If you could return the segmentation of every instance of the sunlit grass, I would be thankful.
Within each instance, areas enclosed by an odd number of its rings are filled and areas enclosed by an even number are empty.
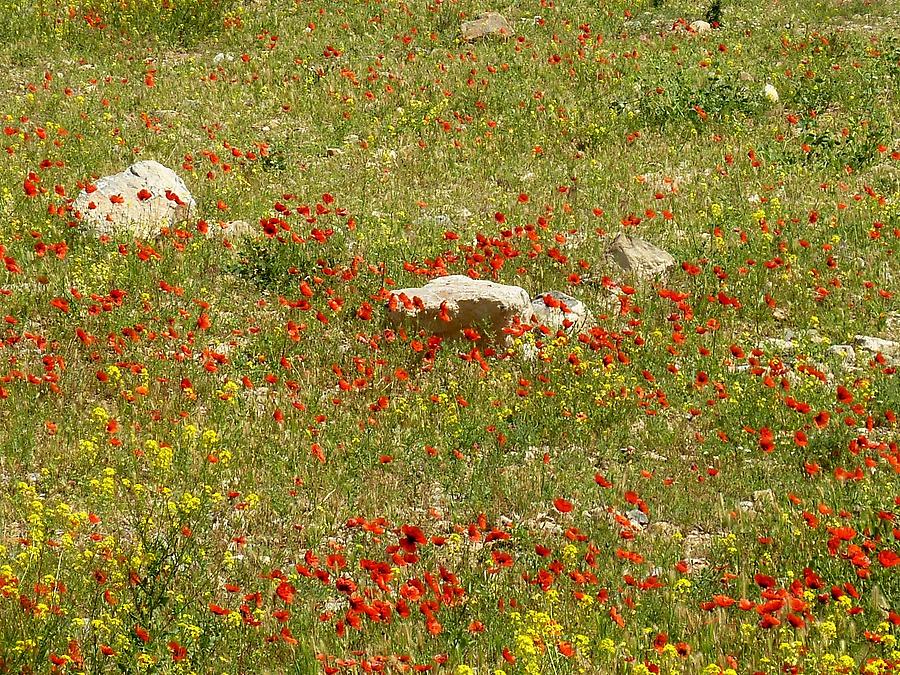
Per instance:
[[[865,350],[857,335],[899,341],[897,241],[900,236],[900,148],[897,137],[900,18],[890,2],[722,3],[720,28],[698,35],[687,27],[710,9],[683,2],[526,3],[488,8],[466,0],[428,4],[187,1],[0,2],[2,85],[0,191],[0,672],[125,672],[782,673],[894,673],[900,617],[896,352]],[[584,301],[597,321],[580,335],[535,330],[492,343],[442,340],[389,325],[384,315],[390,292],[450,273],[523,286],[532,297],[556,289]],[[197,213],[149,240],[96,237],[68,208],[82,188],[141,159],[156,159],[182,175],[198,204]],[[663,247],[678,261],[668,276],[641,280],[624,274],[604,253],[621,230]],[[463,44],[458,25],[488,9],[504,12],[515,35]],[[229,221],[250,222],[253,236],[229,236]]]

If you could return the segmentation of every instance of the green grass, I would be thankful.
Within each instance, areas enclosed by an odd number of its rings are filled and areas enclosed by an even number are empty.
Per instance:
[[[898,248],[900,236],[900,15],[891,2],[721,3],[721,28],[699,35],[684,28],[709,8],[687,2],[521,2],[489,7],[467,0],[427,3],[186,0],[0,2],[0,258],[0,358],[0,672],[229,672],[671,673],[895,673],[900,605],[897,357],[857,351],[852,367],[828,349],[863,334],[898,340]],[[443,274],[469,274],[541,292],[561,290],[586,302],[598,321],[585,335],[530,335],[493,349],[394,330],[384,318],[386,293]],[[182,175],[200,207],[190,220],[151,241],[98,240],[64,208],[86,184],[141,159],[159,160]],[[622,229],[664,248],[679,262],[668,278],[642,281],[624,276],[604,252]],[[459,23],[488,9],[502,11],[516,30],[512,38],[459,43]],[[257,236],[228,243],[200,232],[239,218],[259,226]],[[627,512],[640,506],[650,518],[646,529],[629,526]],[[278,236],[267,237],[261,221],[278,216]],[[794,335],[790,352],[770,340]]]

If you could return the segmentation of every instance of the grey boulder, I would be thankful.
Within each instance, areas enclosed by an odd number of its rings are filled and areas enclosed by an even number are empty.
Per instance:
[[[666,251],[640,238],[620,233],[613,240],[608,250],[608,254],[617,265],[624,271],[635,275],[641,278],[648,278],[664,274],[673,268],[676,263],[675,259]]]
[[[512,35],[514,31],[506,19],[500,14],[496,12],[490,11],[482,14],[476,19],[464,22],[461,26],[461,34],[464,41],[472,41],[492,35],[499,35],[503,37],[508,37]]]
[[[170,227],[186,219],[196,207],[196,203],[183,180],[172,170],[155,161],[145,160],[133,164],[122,172],[99,179],[92,187],[81,191],[74,201],[73,208],[85,226],[98,235],[111,235],[121,231],[140,238],[148,238],[158,235],[163,227]]]
[[[593,317],[589,309],[580,300],[559,291],[552,290],[538,295],[531,300],[531,323],[537,326],[545,326],[555,333],[560,330],[577,333],[593,325]]]
[[[517,286],[506,285],[461,275],[450,275],[431,280],[421,288],[404,288],[392,292],[387,315],[388,320],[395,325],[409,325],[437,335],[448,337],[459,337],[466,328],[475,328],[485,339],[502,340],[506,337],[503,329],[511,326],[518,320],[526,322],[525,316],[530,306],[530,297],[525,290]]]

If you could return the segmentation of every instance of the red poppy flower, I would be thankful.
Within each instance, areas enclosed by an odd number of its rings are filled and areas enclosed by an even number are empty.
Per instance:
[[[900,555],[893,551],[888,549],[885,549],[879,552],[878,557],[879,562],[885,567],[892,567],[900,564]]]
[[[796,628],[803,628],[806,624],[804,620],[800,617],[792,613],[787,615],[787,619],[790,624]]]
[[[830,420],[830,413],[827,411],[821,411],[815,416],[813,421],[817,428],[821,429],[825,428],[828,424]]]
[[[554,499],[554,505],[557,510],[561,513],[568,513],[572,511],[574,507],[573,507],[572,503],[565,499],[561,498]]]
[[[279,584],[276,590],[276,595],[287,604],[292,604],[296,593],[296,590],[294,586],[288,582],[284,581]]]
[[[64,313],[68,313],[70,309],[70,306],[67,300],[58,297],[51,300],[50,304],[55,308],[63,312]]]
[[[408,525],[403,525],[401,529],[402,536],[400,537],[399,544],[402,549],[409,553],[415,553],[417,545],[427,545],[427,539],[420,527]]]
[[[775,447],[773,432],[766,427],[760,428],[760,436],[759,445],[762,450],[767,453],[771,453]]]
[[[774,578],[770,576],[758,573],[754,576],[754,580],[760,587],[765,588],[770,588],[775,586],[776,582]]]
[[[781,623],[780,620],[773,616],[769,614],[764,614],[759,624],[759,626],[764,629],[768,629],[776,627],[782,624]]]

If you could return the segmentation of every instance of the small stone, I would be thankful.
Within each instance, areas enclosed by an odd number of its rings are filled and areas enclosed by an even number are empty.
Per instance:
[[[696,529],[686,535],[683,543],[686,557],[692,557],[700,555],[707,552],[711,546],[712,535],[702,530]]]
[[[819,345],[823,345],[827,342],[826,338],[821,335],[818,330],[814,329],[806,329],[800,332],[804,338],[812,344]]]
[[[471,41],[493,35],[498,35],[502,37],[508,37],[513,35],[514,31],[506,19],[500,14],[496,12],[491,11],[481,14],[476,20],[466,21],[461,26],[461,33],[463,41]]]
[[[856,356],[854,347],[847,345],[832,345],[828,347],[828,353],[837,357],[846,362],[853,363],[856,361]]]
[[[892,312],[887,315],[885,323],[886,325],[886,333],[892,338],[900,339],[900,312]]]
[[[765,489],[761,490],[753,491],[752,497],[755,504],[764,504],[762,503],[775,504],[776,499],[774,491],[770,489]]]
[[[586,518],[591,520],[598,521],[605,521],[609,520],[609,514],[607,510],[600,507],[596,507],[591,509],[584,511],[582,515]]]
[[[537,327],[544,326],[554,332],[561,330],[577,333],[590,326],[594,321],[589,309],[580,300],[559,291],[552,290],[534,297],[531,302],[531,309],[532,313],[531,322],[537,324]]]
[[[633,273],[639,277],[646,278],[664,274],[675,266],[676,261],[669,253],[640,238],[621,233],[615,237],[608,250],[608,254],[623,271]]]
[[[449,215],[441,213],[442,214],[430,215],[425,215],[418,217],[413,224],[420,228],[425,227],[432,227],[444,229],[451,229],[455,227],[453,220]]]
[[[644,512],[639,509],[632,509],[626,512],[626,515],[633,528],[642,529],[646,528],[650,521],[649,517]]]
[[[334,598],[330,598],[323,603],[322,607],[322,611],[334,613],[344,611],[348,605],[347,599],[343,596],[339,596]]]
[[[760,343],[760,347],[769,354],[781,356],[792,355],[796,352],[796,346],[791,340],[779,338],[764,338]]]
[[[656,521],[648,526],[648,533],[662,537],[670,537],[675,536],[675,534],[679,532],[679,528],[671,522],[665,521]]]
[[[220,234],[224,237],[230,240],[248,238],[255,236],[259,232],[259,228],[254,226],[247,220],[238,220],[230,221],[222,228],[220,228]]]
[[[548,513],[539,513],[533,520],[528,521],[527,525],[548,533],[555,535],[561,534],[564,530],[555,520],[553,516]]]
[[[900,354],[900,342],[870,336],[860,335],[856,335],[854,339],[855,347],[863,351],[875,354],[880,353],[886,356],[892,356]]]
[[[696,20],[690,23],[690,29],[698,34],[702,34],[710,31],[713,28],[709,22],[702,20]]]
[[[696,558],[689,558],[685,560],[688,568],[687,573],[692,574],[700,572],[710,566],[709,561],[705,558],[698,557]]]

